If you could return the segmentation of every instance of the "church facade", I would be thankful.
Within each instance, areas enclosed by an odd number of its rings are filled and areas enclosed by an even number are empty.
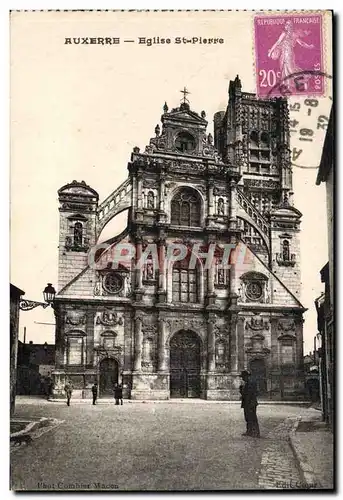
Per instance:
[[[54,398],[63,397],[66,377],[72,381],[75,397],[90,398],[92,383],[98,382],[100,396],[113,396],[113,384],[122,382],[124,397],[135,399],[161,399],[193,397],[216,400],[239,399],[239,374],[242,369],[250,370],[257,383],[261,397],[276,399],[295,399],[303,397],[303,307],[299,300],[301,283],[299,237],[301,214],[292,204],[292,176],[289,145],[289,119],[287,99],[279,98],[262,100],[250,93],[243,92],[239,76],[229,84],[228,108],[214,115],[214,138],[207,130],[206,114],[194,112],[185,96],[179,107],[170,110],[164,105],[160,123],[155,128],[155,135],[142,153],[138,147],[134,147],[128,166],[128,179],[101,203],[97,193],[83,181],[67,184],[58,191],[60,208],[59,255],[59,283],[54,305],[56,320],[56,364],[54,372]],[[128,210],[128,224],[123,233],[96,247],[101,231],[110,220],[124,210]],[[223,265],[223,254],[228,245],[232,248],[229,265]],[[206,265],[206,258],[211,254],[210,265]]]

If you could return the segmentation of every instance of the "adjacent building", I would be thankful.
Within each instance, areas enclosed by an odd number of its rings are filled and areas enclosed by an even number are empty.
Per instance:
[[[248,368],[252,372],[262,397],[281,399],[302,398],[304,393],[303,348],[303,307],[300,301],[301,278],[299,237],[301,214],[293,205],[292,169],[290,158],[289,112],[286,98],[258,99],[254,94],[243,92],[239,76],[230,83],[227,109],[214,115],[214,137],[209,131],[205,112],[193,111],[185,95],[180,105],[170,110],[165,102],[161,119],[154,129],[154,135],[143,151],[135,146],[128,164],[128,178],[101,203],[96,191],[83,181],[66,184],[58,191],[60,224],[59,237],[59,283],[54,305],[56,317],[56,361],[54,373],[54,397],[63,397],[66,377],[72,381],[75,397],[89,398],[93,381],[98,381],[100,396],[110,395],[116,382],[123,383],[125,397],[136,399],[167,399],[173,397],[192,397],[227,400],[239,398],[240,370]],[[111,219],[124,210],[128,210],[128,222],[126,230],[94,251],[102,230]],[[181,260],[170,262],[168,250],[177,246],[188,249]],[[230,270],[223,266],[223,251],[229,243],[234,249]],[[131,256],[113,266],[118,252]],[[205,266],[210,247],[214,250],[210,267]]]
[[[315,302],[318,318],[318,331],[321,337],[321,358],[320,356],[322,402],[323,418],[331,424],[333,423],[334,407],[334,377],[335,355],[334,300],[334,267],[335,263],[334,254],[334,143],[333,120],[333,111],[331,111],[329,122],[323,148],[322,156],[317,177],[316,184],[326,183],[327,216],[328,236],[328,252],[329,260],[320,271],[321,280],[325,285],[324,293]]]
[[[40,344],[36,344],[31,341],[27,343],[19,341],[18,346],[17,377],[17,394],[26,395],[47,395],[47,385],[55,365],[55,345],[46,343]]]
[[[18,337],[19,333],[19,313],[20,311],[19,306],[21,297],[26,293],[20,289],[12,284],[10,284],[10,410],[11,416],[14,412],[15,406],[16,386],[17,370]]]

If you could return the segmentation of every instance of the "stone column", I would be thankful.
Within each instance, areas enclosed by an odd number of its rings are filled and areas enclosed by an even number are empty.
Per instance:
[[[214,186],[212,181],[210,181],[208,185],[208,216],[213,216],[214,214]]]
[[[135,259],[136,271],[135,269],[136,281],[135,286],[136,290],[141,290],[142,288],[142,267],[141,265],[137,265],[139,262],[141,258],[142,254],[142,239],[140,236],[136,237],[136,261]]]
[[[199,301],[200,303],[204,303],[204,294],[205,296],[204,287],[204,275],[205,271],[203,266],[201,267],[199,267],[199,271],[200,271],[198,275],[199,277]]]
[[[229,190],[230,194],[229,201],[229,229],[236,229],[237,227],[237,207],[236,194],[236,190],[237,186],[235,180],[231,179],[229,182]]]
[[[237,304],[239,292],[238,287],[238,281],[236,275],[236,269],[239,265],[240,267],[239,271],[243,268],[244,271],[246,269],[245,260],[245,256],[242,252],[246,251],[244,246],[239,246],[239,241],[235,235],[231,235],[229,243],[232,245],[232,249],[230,253],[230,257],[229,262],[230,266],[229,271],[229,282],[230,300],[231,304]]]
[[[234,314],[231,314],[230,322],[230,326],[229,330],[230,334],[230,371],[234,372],[238,372],[238,331],[237,324],[238,316],[236,313],[232,313]]]
[[[86,366],[93,367],[94,363],[94,328],[95,312],[92,308],[88,308],[86,312],[86,335],[87,333],[86,342]]]
[[[165,347],[166,337],[166,320],[163,318],[159,318],[158,323],[159,327],[158,338],[158,371],[166,371],[167,369],[166,358],[166,351]]]
[[[237,333],[237,365],[238,371],[240,371],[244,370],[245,366],[244,367],[245,361],[245,356],[244,327],[244,321],[245,317],[239,316],[237,318],[237,325],[236,329]]]
[[[137,207],[138,209],[142,209],[142,187],[143,182],[142,177],[142,173],[140,172],[138,173],[137,174]]]
[[[207,271],[207,280],[208,278],[207,289],[208,295],[213,295],[214,291],[214,281],[215,275],[214,277],[215,271],[214,258],[213,261]]]
[[[208,354],[208,371],[210,372],[214,372],[215,370],[215,333],[214,329],[215,327],[216,319],[215,315],[210,314],[208,318],[207,325],[207,344],[208,350],[207,348]]]
[[[142,316],[138,313],[136,312],[134,323],[134,371],[139,372],[141,371],[142,357],[142,344],[143,340],[142,323]]]
[[[165,201],[164,197],[165,185],[165,181],[163,177],[161,175],[160,182],[160,195],[159,206],[159,210],[163,212],[165,211]]]
[[[160,237],[158,241],[158,252],[159,262],[159,266],[158,297],[158,301],[164,303],[166,300],[166,254],[165,241],[164,237]]]
[[[213,261],[212,263],[208,270],[207,271],[207,301],[208,305],[212,305],[215,303],[215,299],[216,295],[214,291],[214,281],[215,267]]]

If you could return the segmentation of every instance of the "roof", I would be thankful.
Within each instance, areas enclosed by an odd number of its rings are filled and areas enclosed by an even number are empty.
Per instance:
[[[20,296],[25,294],[26,293],[11,283],[10,284],[10,296],[13,297],[20,297]]]

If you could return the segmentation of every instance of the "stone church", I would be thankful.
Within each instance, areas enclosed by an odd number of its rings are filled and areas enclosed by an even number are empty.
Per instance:
[[[207,130],[206,113],[192,111],[186,91],[179,107],[170,110],[165,102],[161,119],[144,151],[134,146],[128,166],[128,178],[101,203],[96,191],[83,182],[74,181],[58,190],[60,220],[59,243],[59,283],[54,305],[56,320],[56,363],[54,373],[54,397],[64,397],[64,381],[69,377],[74,387],[73,397],[90,398],[92,384],[97,380],[100,397],[113,397],[113,384],[122,383],[125,398],[139,399],[200,398],[214,400],[239,399],[239,374],[242,369],[249,369],[257,383],[260,397],[275,399],[297,399],[303,396],[303,307],[299,301],[301,284],[299,237],[301,214],[293,205],[288,103],[285,98],[259,99],[253,94],[244,92],[238,75],[229,85],[227,110],[215,113],[213,137]],[[192,248],[205,249],[214,242],[216,249],[212,264],[206,269],[203,250],[197,253],[194,266],[189,266],[189,256],[170,264],[165,257],[169,244],[184,244],[192,254]],[[128,214],[127,228],[102,246],[96,247],[101,231],[110,220],[125,209]],[[227,243],[244,250],[244,263],[231,262],[230,268],[220,265],[220,248]],[[134,256],[116,267],[104,258],[122,242],[135,248]],[[148,245],[154,244],[161,259],[157,267],[147,259],[142,267],[136,265]],[[98,247],[94,262],[88,257]]]

